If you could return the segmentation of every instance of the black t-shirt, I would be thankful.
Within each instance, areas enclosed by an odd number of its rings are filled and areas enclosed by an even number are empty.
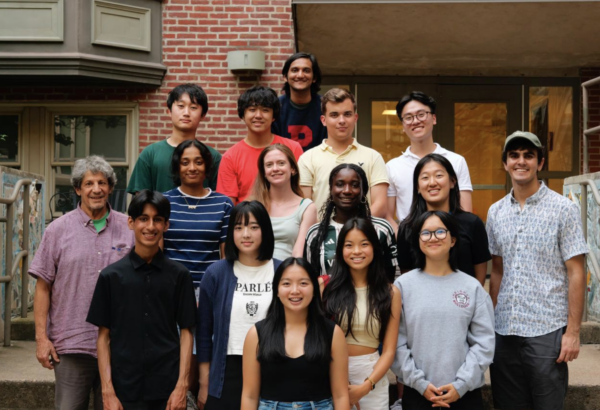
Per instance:
[[[176,385],[179,375],[180,339],[177,324],[181,328],[190,328],[196,326],[196,302],[190,273],[184,266],[165,257],[160,250],[149,265],[137,255],[134,247],[128,256],[107,267],[101,272],[95,289],[87,319],[89,323],[108,328],[110,332],[111,370],[112,380],[117,397],[122,401],[129,402],[145,400],[167,400]]]
[[[283,361],[272,362],[261,361],[261,386],[260,397],[265,400],[288,402],[311,401],[318,401],[331,398],[330,377],[330,362],[309,362],[303,355],[296,358],[286,357]],[[330,352],[336,323],[325,318],[327,330],[326,338]],[[260,344],[261,335],[265,319],[255,324]]]
[[[459,226],[460,245],[458,249],[458,269],[463,272],[475,277],[474,265],[489,261],[491,257],[489,250],[487,234],[484,223],[477,215],[467,212],[458,212],[453,215]],[[404,225],[401,225],[398,231],[397,246],[398,244],[398,263],[401,271],[411,270],[415,268],[414,263],[415,260],[412,251],[412,247],[410,243],[406,241]]]

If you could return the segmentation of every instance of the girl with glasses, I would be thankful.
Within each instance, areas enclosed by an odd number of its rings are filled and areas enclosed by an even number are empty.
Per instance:
[[[322,308],[317,274],[304,259],[289,257],[278,267],[273,280],[274,297],[265,319],[258,322],[249,331],[244,344],[244,385],[241,410],[343,410],[350,410],[348,394],[348,355],[343,333],[335,323],[325,317]]]
[[[351,218],[343,226],[339,235],[330,281],[324,289],[323,298],[328,318],[332,317],[345,333],[349,357],[349,393],[351,405],[359,404],[361,409],[378,410],[387,410],[389,406],[389,385],[386,373],[393,362],[397,340],[401,306],[400,292],[388,280],[384,272],[384,252],[378,238],[377,232],[369,220],[362,218]],[[381,356],[377,348],[382,345]]]
[[[411,243],[415,252],[415,269],[397,278],[395,284],[402,296],[402,315],[397,343],[396,355],[392,369],[405,386],[402,405],[404,410],[430,409],[434,406],[453,409],[484,410],[480,387],[485,383],[484,374],[493,359],[495,345],[494,314],[491,298],[478,281],[459,270],[457,260],[460,241],[459,229],[453,217],[449,213],[438,211],[426,211],[415,220]]]
[[[477,215],[462,210],[460,203],[460,193],[457,176],[451,163],[444,157],[438,154],[429,154],[422,158],[416,165],[413,176],[413,198],[409,215],[402,222],[398,230],[398,262],[401,272],[406,272],[415,268],[415,250],[411,245],[411,239],[416,221],[424,212],[437,210],[452,214],[457,222],[459,227],[458,235],[461,240],[461,246],[458,252],[458,269],[476,278],[483,285],[486,279],[487,263],[491,258],[489,251],[487,235],[484,224]]]

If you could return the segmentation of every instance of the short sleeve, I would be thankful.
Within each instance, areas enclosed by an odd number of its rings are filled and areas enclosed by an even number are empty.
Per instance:
[[[314,187],[315,177],[314,172],[311,166],[311,157],[313,156],[308,152],[300,158],[298,162],[300,177],[300,185],[305,186]],[[312,149],[321,149],[317,147]]]
[[[226,240],[228,229],[231,211],[233,207],[233,203],[232,202],[228,197],[224,197],[223,199],[225,203],[224,204],[224,213],[221,228],[221,236],[219,242],[223,244]]]
[[[488,241],[488,237],[485,226],[483,222],[478,216],[474,215],[474,219],[471,230],[472,240],[472,264],[474,265],[486,262],[490,260],[491,258]]]
[[[30,266],[28,272],[34,278],[43,280],[50,285],[54,283],[59,257],[60,259],[59,250],[55,238],[61,235],[56,235],[56,225],[51,225],[46,229],[41,242]]]
[[[402,224],[398,230],[397,243],[398,265],[401,271],[406,271],[414,269],[414,260],[412,255],[411,244],[406,240],[405,229]]]
[[[136,163],[127,187],[127,193],[134,194],[144,189],[152,189],[151,171],[151,167],[149,163],[148,153],[146,148],[140,155]]]
[[[111,310],[110,312],[111,303],[110,280],[108,275],[103,271],[100,275],[96,284],[86,321],[96,326],[110,328],[111,324]]]
[[[387,194],[388,197],[395,197],[397,196],[397,192],[392,176],[393,175],[392,168],[390,164],[390,162],[389,161],[386,165],[386,170],[389,183]]]
[[[499,245],[496,239],[495,226],[495,207],[493,206],[489,209],[486,224],[486,229],[488,241],[488,246],[490,254],[502,257],[502,253]]]
[[[559,235],[558,242],[563,261],[566,261],[577,255],[586,254],[589,252],[585,237],[583,236],[582,225],[579,208],[574,203],[570,202],[563,210],[562,215],[559,219]]]
[[[239,198],[239,190],[238,181],[235,172],[234,167],[233,160],[230,155],[225,154],[222,158],[220,164],[218,175],[217,186],[217,192],[233,198]]]
[[[468,167],[465,158],[461,157],[459,162],[459,166],[457,172],[459,186],[461,191],[473,191],[473,189],[471,181]]]
[[[373,163],[370,175],[368,175],[369,182],[369,186],[372,187],[376,185],[386,183],[384,184],[389,184],[387,169],[385,163],[381,154],[377,153],[376,154],[373,159]]]
[[[195,295],[191,276],[188,270],[186,269],[180,273],[180,294],[178,299],[177,316],[177,323],[180,328],[191,328],[196,326],[197,322],[197,311]]]

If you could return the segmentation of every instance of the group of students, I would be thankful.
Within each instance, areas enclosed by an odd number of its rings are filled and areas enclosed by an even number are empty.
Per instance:
[[[319,97],[320,72],[313,55],[298,53],[286,61],[283,71],[287,95],[277,98],[275,91],[258,85],[240,95],[237,112],[247,127],[247,136],[222,155],[196,138],[197,126],[209,109],[205,92],[194,84],[179,85],[168,95],[167,104],[174,131],[169,139],[150,145],[141,153],[127,188],[133,195],[128,218],[110,209],[106,199],[117,181],[110,166],[98,156],[75,163],[73,184],[81,198],[80,208],[50,224],[29,273],[36,278],[36,333],[46,336],[46,316],[50,313],[49,335],[59,315],[54,299],[61,286],[55,279],[63,269],[72,275],[76,254],[67,258],[69,241],[85,243],[100,257],[107,254],[99,245],[113,246],[106,266],[93,265],[93,295],[75,297],[78,309],[86,309],[88,323],[99,327],[97,349],[102,398],[106,409],[184,409],[188,391],[198,385],[197,406],[202,409],[385,409],[389,407],[388,369],[404,387],[402,402],[404,410],[428,408],[483,409],[481,388],[500,336],[494,332],[494,307],[502,274],[502,247],[512,233],[501,235],[471,212],[470,180],[465,159],[434,144],[435,100],[417,91],[401,98],[396,108],[412,147],[386,165],[378,152],[357,143],[352,134],[358,117],[353,94],[336,88]],[[519,196],[520,179],[539,190],[536,168],[544,163],[540,143],[533,134],[518,132],[507,138],[502,159]],[[53,351],[57,333],[38,343],[38,360],[57,374],[57,403],[68,395],[62,381],[67,364],[58,359],[79,350]],[[127,239],[122,231],[119,245],[111,244],[106,233],[126,221],[135,238]],[[574,238],[568,256],[585,253],[576,228],[565,231]],[[493,258],[491,297],[483,288],[488,262]],[[285,124],[314,114],[319,105],[321,129],[314,122]],[[57,245],[59,228],[69,232],[69,240]],[[502,226],[494,206],[490,212],[494,227]],[[288,133],[281,138],[272,131],[278,129]]]

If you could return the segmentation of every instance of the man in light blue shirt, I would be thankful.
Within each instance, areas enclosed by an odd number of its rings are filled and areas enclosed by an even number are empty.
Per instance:
[[[491,206],[487,220],[487,230],[493,265],[491,275],[490,292],[495,308],[496,351],[491,371],[492,387],[495,409],[563,409],[568,379],[567,362],[577,359],[580,342],[579,334],[584,303],[585,285],[584,256],[588,251],[582,232],[579,210],[573,202],[549,189],[537,176],[544,163],[544,148],[535,134],[517,131],[506,138],[502,160],[514,186],[511,193]]]

